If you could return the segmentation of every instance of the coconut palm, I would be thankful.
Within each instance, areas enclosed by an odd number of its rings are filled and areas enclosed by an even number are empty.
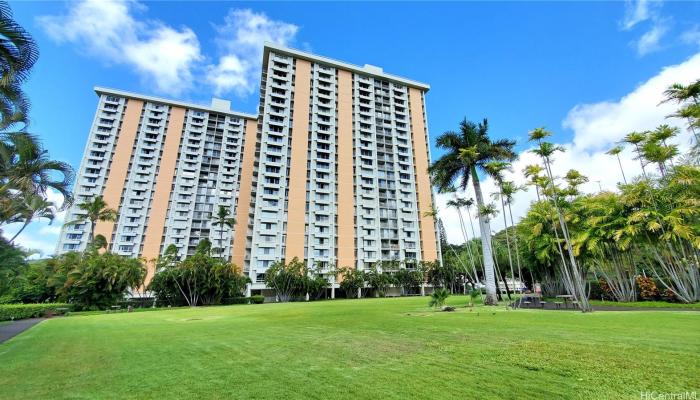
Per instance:
[[[45,197],[47,190],[52,189],[62,194],[65,200],[63,207],[69,204],[72,199],[70,188],[73,177],[73,171],[70,165],[64,162],[49,159],[48,154],[35,136],[25,132],[17,132],[13,133],[0,133],[0,196],[7,196],[19,192],[23,194],[36,194]]]
[[[585,277],[583,272],[579,267],[572,248],[572,242],[569,233],[568,227],[561,208],[560,203],[563,199],[560,198],[560,191],[557,189],[552,171],[552,159],[554,154],[559,151],[564,151],[563,147],[555,145],[553,143],[542,141],[552,134],[543,128],[537,128],[529,133],[529,140],[537,142],[538,146],[533,152],[541,157],[549,180],[550,189],[545,191],[546,195],[551,199],[557,214],[559,224],[564,240],[568,257],[568,263],[558,237],[558,233],[555,226],[554,231],[558,248],[562,262],[561,267],[562,276],[569,292],[579,303],[582,311],[590,311],[591,309],[587,295]]]
[[[38,46],[31,36],[18,24],[14,21],[10,6],[5,2],[0,2],[0,129],[5,129],[18,122],[26,122],[29,103],[26,97],[20,88],[20,84],[28,78],[30,70],[37,60],[39,55]]]
[[[85,213],[75,220],[68,222],[67,225],[72,225],[77,223],[86,222],[90,222],[90,229],[88,239],[88,243],[92,243],[94,236],[94,230],[98,221],[106,222],[107,221],[116,221],[117,212],[114,209],[108,208],[108,204],[104,201],[102,196],[96,196],[90,201],[84,202],[78,205],[78,209]]]
[[[616,156],[622,174],[623,180],[624,183],[627,184],[627,182],[623,167],[621,161],[620,154],[623,150],[622,146],[617,145],[619,146],[615,146],[606,152],[606,154]]]
[[[12,243],[32,221],[44,218],[48,219],[50,224],[54,220],[56,212],[56,206],[53,202],[49,201],[38,195],[31,194],[27,196],[20,198],[21,202],[21,211],[19,212],[20,216],[23,221],[23,224],[16,234],[10,239],[10,243]]]
[[[441,193],[454,188],[455,183],[464,191],[471,180],[477,203],[481,209],[485,204],[478,174],[478,169],[484,172],[484,166],[487,162],[502,160],[511,161],[515,159],[516,155],[513,150],[515,142],[508,139],[492,140],[488,135],[488,124],[485,118],[482,123],[476,124],[465,119],[460,124],[459,132],[449,131],[444,133],[437,138],[436,143],[437,148],[447,152],[433,163],[429,169],[434,184]],[[485,215],[479,212],[479,221],[481,236],[483,263],[485,271],[487,295],[486,304],[497,304],[493,257],[491,248],[490,219]]]
[[[231,213],[230,208],[223,205],[219,205],[217,212],[212,219],[212,223],[219,226],[219,231],[220,235],[219,240],[219,247],[220,255],[222,255],[224,247],[223,240],[224,228],[228,227],[232,229],[236,223],[235,218],[231,217]]]

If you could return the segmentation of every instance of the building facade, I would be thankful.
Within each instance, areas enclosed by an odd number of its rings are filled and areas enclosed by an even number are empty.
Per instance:
[[[368,269],[380,261],[433,261],[440,258],[435,221],[432,216],[433,196],[427,170],[430,160],[425,101],[428,85],[384,73],[381,68],[368,65],[361,67],[278,46],[265,45],[258,116],[234,112],[227,101],[214,99],[209,107],[96,87],[99,103],[75,187],[76,204],[68,212],[67,221],[80,218],[78,204],[100,194],[119,213],[116,222],[98,222],[93,231],[106,237],[112,252],[147,259],[157,258],[169,244],[176,244],[182,257],[192,253],[200,240],[206,238],[246,272],[257,288],[263,288],[265,270],[275,261],[299,258],[328,271],[333,265]],[[85,249],[90,229],[88,222],[64,226],[58,246],[58,253]],[[220,230],[210,220],[220,204],[229,208],[238,222],[233,229]]]

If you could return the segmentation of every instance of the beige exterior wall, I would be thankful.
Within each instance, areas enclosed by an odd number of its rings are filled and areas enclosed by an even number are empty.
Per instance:
[[[354,158],[353,127],[352,73],[344,70],[338,70],[338,137],[337,141],[338,147],[337,153],[338,157],[338,163],[337,167],[338,175],[337,187],[338,191],[338,256],[337,261],[338,267],[356,267],[355,248],[355,238],[356,234],[354,219],[355,215],[354,202],[355,201],[353,163]]]
[[[435,222],[434,217],[425,215],[433,210],[432,197],[432,189],[428,173],[429,160],[428,157],[428,149],[426,139],[427,135],[423,109],[423,100],[421,90],[414,88],[410,88],[409,92],[411,127],[414,150],[414,159],[416,171],[416,186],[420,227],[422,258],[423,261],[435,261],[438,257],[436,242]]]
[[[103,198],[108,207],[119,211],[120,201],[127,176],[129,164],[138,127],[144,103],[140,100],[133,99],[129,99],[124,114],[123,119],[117,140],[113,157],[110,167],[109,175],[107,177],[103,193]],[[96,235],[103,235],[110,244],[113,230],[115,223],[110,221],[97,221],[94,233]]]
[[[144,235],[143,250],[141,256],[147,260],[148,271],[146,283],[150,282],[154,272],[154,263],[149,261],[159,256],[163,233],[167,217],[167,213],[173,179],[176,172],[178,149],[180,144],[186,110],[178,107],[171,107],[170,115],[162,155],[159,166],[159,171],[157,176],[153,198],[151,202],[148,223]]]
[[[257,136],[257,120],[247,120],[246,123],[244,147],[244,151],[241,168],[239,194],[237,205],[235,233],[234,233],[232,249],[232,261],[242,270],[245,262],[246,246],[246,240],[249,218],[253,175]]]
[[[310,75],[311,65],[309,61],[297,59],[296,64],[293,119],[291,147],[291,156],[287,215],[286,248],[285,259],[288,263],[292,258],[297,257],[302,261],[304,257],[306,204],[306,188],[309,118]]]

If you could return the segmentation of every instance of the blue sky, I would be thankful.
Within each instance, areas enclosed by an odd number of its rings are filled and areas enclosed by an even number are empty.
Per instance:
[[[661,89],[670,81],[700,79],[700,2],[619,2],[411,3],[169,2],[21,2],[11,3],[17,20],[37,38],[42,54],[26,88],[32,102],[32,131],[40,134],[53,157],[65,160],[78,167],[97,101],[92,88],[97,85],[205,103],[214,95],[231,100],[234,110],[255,113],[257,102],[261,43],[266,39],[352,63],[379,65],[387,72],[426,82],[432,86],[427,98],[429,127],[433,139],[441,132],[454,128],[463,117],[473,120],[488,117],[493,136],[517,138],[521,151],[528,147],[522,140],[529,129],[544,125],[556,132],[555,140],[570,147],[560,163],[596,175],[606,188],[614,188],[616,180],[614,165],[604,160],[599,153],[629,130],[654,128],[668,113],[666,108],[657,107]],[[48,254],[55,243],[57,228],[37,224],[28,229],[20,242]],[[527,207],[529,197],[523,195],[521,210]],[[458,227],[448,224],[448,233],[458,232]],[[443,219],[453,220],[445,209]]]

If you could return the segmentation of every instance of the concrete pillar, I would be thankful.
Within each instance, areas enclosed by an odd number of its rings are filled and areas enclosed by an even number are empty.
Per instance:
[[[420,292],[421,296],[425,296],[425,285],[422,283],[420,287]]]
[[[307,292],[305,296],[305,301],[309,301],[310,299],[309,293]]]
[[[335,299],[335,287],[333,284],[331,287],[331,299]]]
[[[246,285],[245,293],[245,297],[250,297],[251,295],[251,288],[252,284],[248,283]]]
[[[362,297],[362,291],[361,293],[362,288],[358,288],[357,295],[357,297],[358,299]]]

